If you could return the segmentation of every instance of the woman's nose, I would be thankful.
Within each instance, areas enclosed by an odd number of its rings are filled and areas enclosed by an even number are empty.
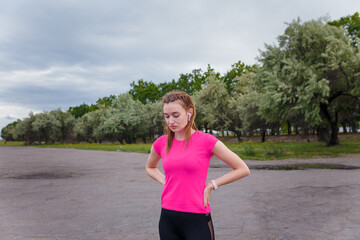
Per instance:
[[[169,123],[173,123],[174,122],[174,118],[172,117],[169,118]]]

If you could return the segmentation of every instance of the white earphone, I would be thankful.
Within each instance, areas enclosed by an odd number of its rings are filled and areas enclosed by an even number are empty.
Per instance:
[[[189,115],[188,119],[189,123],[191,118],[191,113],[188,113],[188,117]]]

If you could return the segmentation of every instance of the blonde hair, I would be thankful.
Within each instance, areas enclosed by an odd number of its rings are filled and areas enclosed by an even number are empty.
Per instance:
[[[186,126],[185,129],[185,147],[188,145],[191,137],[191,129],[198,130],[196,126],[194,121],[196,116],[196,113],[195,106],[191,98],[186,92],[180,91],[173,91],[168,93],[163,97],[162,101],[162,105],[164,108],[164,104],[165,104],[177,101],[181,104],[186,111],[187,111],[191,108],[193,109],[193,113],[191,116],[190,120]],[[166,152],[170,152],[169,151],[172,145],[175,134],[169,127],[165,122],[165,128],[164,126],[165,134],[167,134],[168,135],[166,148]]]

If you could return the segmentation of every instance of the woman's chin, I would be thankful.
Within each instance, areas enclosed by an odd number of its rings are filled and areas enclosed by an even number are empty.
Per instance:
[[[177,127],[173,128],[170,128],[171,131],[175,133],[179,133],[185,130],[185,128],[181,129]]]

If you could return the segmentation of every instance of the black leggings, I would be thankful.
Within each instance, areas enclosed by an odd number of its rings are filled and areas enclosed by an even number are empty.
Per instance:
[[[210,212],[206,214],[194,213],[180,212],[171,210],[163,209],[162,207],[159,223],[159,232],[161,240],[215,240],[214,231]]]

